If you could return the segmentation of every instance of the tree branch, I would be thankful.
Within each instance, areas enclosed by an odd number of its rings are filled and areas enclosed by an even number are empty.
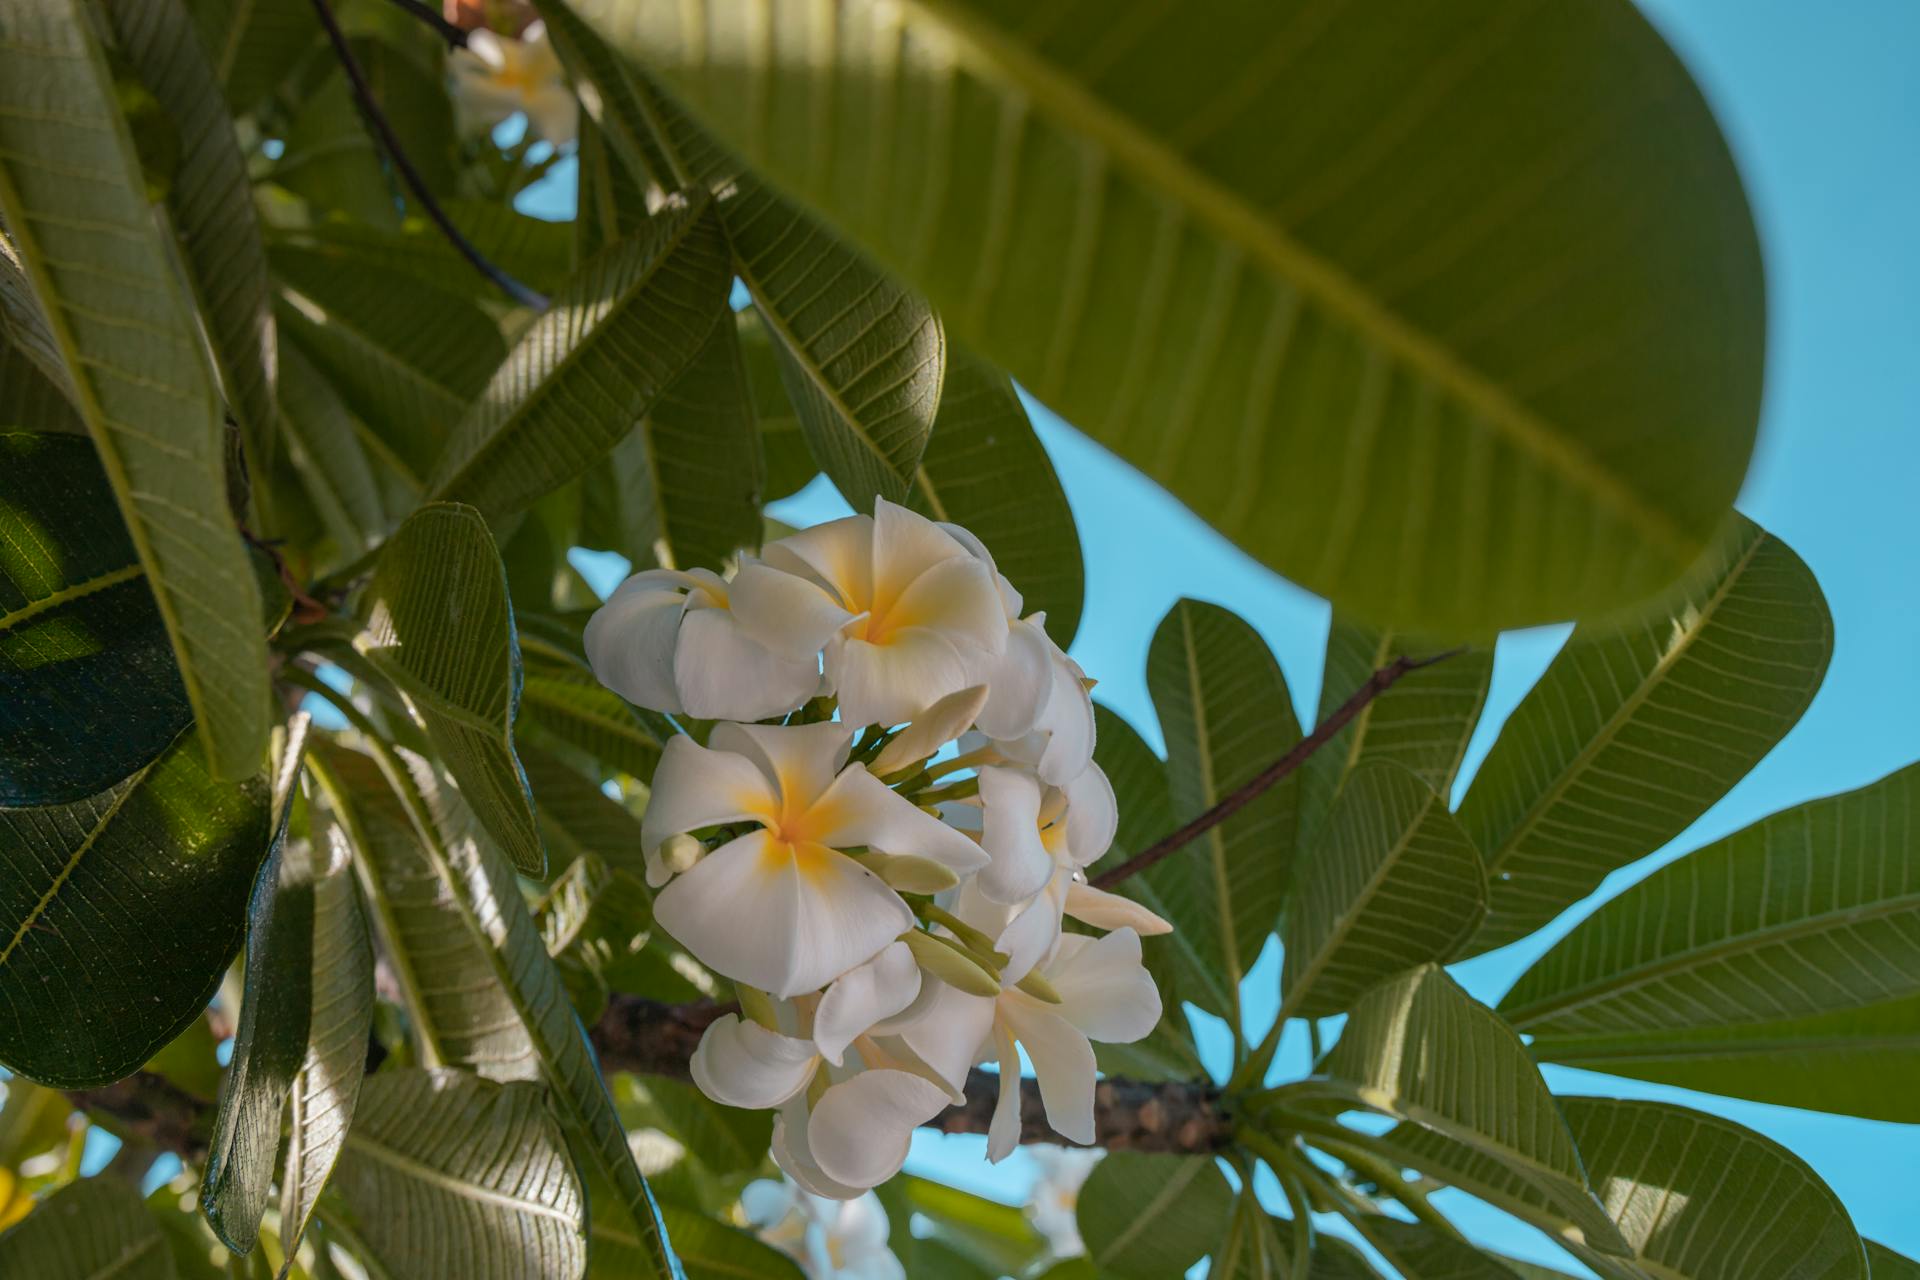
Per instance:
[[[1283,756],[1219,802],[1167,836],[1092,880],[1094,887],[1108,889],[1182,849],[1195,838],[1228,819],[1301,766],[1309,757],[1350,723],[1370,703],[1408,673],[1439,663],[1464,651],[1460,648],[1421,658],[1402,656],[1376,671],[1348,699]]]
[[[485,257],[452,222],[430,191],[405,151],[373,95],[372,90],[327,0],[311,0],[366,120],[379,139],[414,198],[459,253],[484,276],[515,301],[541,312],[547,308],[549,299],[515,279]]]
[[[422,0],[391,0],[394,4],[431,27],[451,46],[465,48],[468,43],[468,32],[458,24],[447,19],[438,9]]]
[[[1206,1155],[1225,1146],[1233,1130],[1210,1081],[1149,1082],[1108,1078],[1097,1085],[1095,1099],[1097,1145],[1110,1149]],[[707,1026],[733,1007],[709,1001],[677,1006],[632,995],[616,995],[589,1034],[605,1072],[621,1071],[688,1080],[690,1057]],[[153,1073],[143,1071],[106,1086],[66,1093],[73,1106],[111,1118],[117,1130],[195,1163],[205,1158],[214,1105]],[[974,1070],[968,1079],[966,1104],[947,1110],[926,1125],[946,1133],[987,1133],[1000,1081],[996,1075]],[[1067,1144],[1046,1125],[1041,1100],[1031,1082],[1022,1082],[1021,1142]]]

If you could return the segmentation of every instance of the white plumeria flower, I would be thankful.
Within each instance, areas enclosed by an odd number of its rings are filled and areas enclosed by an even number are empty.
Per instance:
[[[749,635],[792,662],[807,660],[824,649],[824,674],[838,696],[841,716],[847,723],[893,725],[910,721],[937,700],[980,683],[1005,650],[1008,634],[992,572],[948,532],[909,509],[879,498],[874,516],[856,515],[817,526],[765,546],[763,564],[741,572],[733,584],[733,607]]]
[[[560,60],[547,39],[543,22],[530,23],[517,41],[482,28],[468,32],[466,47],[453,50],[448,61],[462,118],[473,131],[488,131],[518,112],[526,115],[530,132],[560,147],[575,140],[578,132],[578,102],[564,76]]]
[[[820,682],[817,658],[797,660],[774,654],[746,635],[730,608],[730,584],[711,571],[655,569],[629,576],[589,620],[583,637],[586,654],[597,679],[632,703],[656,711],[708,719],[752,721],[790,713],[815,694]]]
[[[1075,870],[1088,866],[1108,850],[1118,827],[1117,801],[1104,771],[1092,764],[1063,786],[1047,786],[1035,770],[1016,765],[983,765],[977,770],[981,816],[981,844],[992,861],[979,875],[979,889],[991,900],[1003,903],[1023,902],[1043,890],[1059,865]]]
[[[842,850],[857,848],[933,860],[964,876],[987,863],[986,855],[974,842],[885,787],[861,765],[846,763],[853,731],[837,721],[790,727],[722,724],[713,729],[710,749],[680,736],[669,741],[655,774],[651,799],[642,821],[642,842],[650,884],[667,884],[655,900],[655,920],[700,961],[724,976],[785,998],[812,991],[873,958],[916,922],[898,894]],[[760,828],[729,841],[676,876],[660,854],[669,837],[730,823],[755,823]]]
[[[1008,640],[1001,656],[988,675],[989,697],[975,721],[983,734],[1003,744],[1022,744],[1008,752],[1034,765],[1044,781],[1057,786],[1070,781],[1090,764],[1095,742],[1094,712],[1084,671],[1045,633],[1045,613],[1038,612],[1022,617],[1023,597],[998,570],[989,551],[979,539],[960,526],[946,523],[940,526],[969,549],[993,575],[1008,624]]]
[[[1094,1140],[1094,1096],[1097,1068],[1090,1042],[1129,1043],[1150,1034],[1162,1014],[1158,989],[1141,963],[1140,938],[1131,928],[1122,928],[1097,939],[1083,935],[1063,935],[1052,956],[1037,969],[1061,1000],[1052,1004],[1009,986],[997,998],[974,996],[943,985],[922,1017],[901,1032],[901,1039],[951,1084],[963,1085],[968,1069],[978,1061],[995,1059],[1000,1072],[1000,1091],[989,1131],[988,1158],[996,1163],[1016,1149],[1021,1129],[1019,1101],[1022,1047],[1033,1066],[1050,1127],[1073,1142],[1090,1145]]]
[[[810,1280],[905,1280],[905,1269],[887,1246],[889,1222],[878,1197],[870,1191],[852,1200],[836,1201],[813,1195],[790,1181],[758,1180],[743,1190],[741,1197],[742,1210],[762,1240],[794,1258]]]
[[[1027,1218],[1046,1240],[1053,1257],[1064,1258],[1082,1255],[1086,1250],[1077,1226],[1077,1203],[1081,1190],[1094,1167],[1105,1153],[1101,1150],[1040,1146],[1032,1146],[1028,1153],[1039,1167],[1039,1176],[1030,1193],[1026,1208]]]

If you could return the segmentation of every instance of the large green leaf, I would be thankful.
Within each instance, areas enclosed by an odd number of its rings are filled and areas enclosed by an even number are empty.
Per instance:
[[[802,1280],[804,1274],[793,1260],[748,1232],[682,1206],[664,1205],[660,1211],[688,1280]],[[603,1232],[598,1217],[593,1227],[594,1274],[615,1280],[638,1273],[639,1257],[636,1240],[617,1231]]]
[[[42,385],[30,393],[33,400],[43,399],[49,389],[71,409],[77,408],[78,392],[46,315],[34,294],[17,249],[0,225],[0,346],[6,347],[9,378],[17,381],[28,369],[38,373]],[[17,409],[26,395],[18,385],[8,387],[9,400]],[[86,429],[76,415],[66,429],[83,435]],[[28,426],[27,420],[21,419],[3,425]],[[57,410],[44,410],[57,416]]]
[[[497,287],[454,248],[437,226],[423,216],[411,215],[396,230],[342,219],[268,230],[268,241],[277,254],[288,249],[300,249],[302,256],[327,262],[336,270],[401,276],[483,303],[498,299]],[[569,225],[521,214],[508,205],[486,200],[452,197],[440,200],[444,212],[481,254],[514,278],[543,291],[561,286],[570,272],[573,232]]]
[[[1267,646],[1246,622],[1219,606],[1182,598],[1158,626],[1149,651],[1146,680],[1165,736],[1173,818],[1182,823],[1212,807],[1284,753],[1300,736],[1283,675]],[[1238,1026],[1239,985],[1278,923],[1292,862],[1297,796],[1296,774],[1267,791],[1146,873],[1177,933],[1188,930],[1203,950],[1212,976],[1207,989],[1183,990],[1183,995]]]
[[[1089,1256],[1101,1273],[1125,1280],[1161,1280],[1182,1274],[1223,1239],[1232,1209],[1232,1191],[1212,1158],[1150,1155],[1122,1151],[1111,1154],[1094,1166],[1077,1201],[1078,1226]]]
[[[1387,1261],[1402,1280],[1515,1280],[1514,1273],[1500,1262],[1463,1240],[1442,1233],[1424,1223],[1408,1222],[1381,1214],[1360,1216],[1354,1224],[1365,1240]]]
[[[1374,989],[1355,1006],[1337,1044],[1317,1067],[1318,1076],[1278,1092],[1303,1098],[1328,1097],[1417,1124],[1475,1157],[1563,1214],[1570,1232],[1609,1246],[1605,1218],[1596,1219],[1579,1152],[1553,1098],[1515,1033],[1490,1011],[1467,995],[1443,970],[1430,964]],[[1392,1158],[1406,1160],[1403,1149]]]
[[[1373,698],[1346,727],[1308,758],[1302,770],[1301,829],[1305,837],[1323,820],[1346,779],[1364,760],[1387,759],[1408,768],[1443,799],[1449,797],[1492,681],[1493,648],[1479,647],[1402,675],[1387,691]],[[1371,629],[1336,613],[1330,624],[1317,717],[1322,723],[1376,672],[1401,657],[1431,658],[1446,646],[1388,630]]]
[[[807,485],[821,471],[807,444],[796,409],[787,395],[773,342],[756,311],[749,308],[736,313],[736,323],[756,411],[766,471],[763,496],[768,503],[791,495]]]
[[[1920,1280],[1920,1263],[1897,1253],[1871,1240],[1866,1240],[1864,1244],[1873,1280]]]
[[[427,488],[434,498],[466,501],[493,515],[510,514],[593,467],[654,405],[701,351],[726,309],[728,277],[724,242],[704,196],[664,207],[641,231],[590,259],[520,339],[448,441]]]
[[[1627,604],[1672,580],[1701,550],[1737,492],[1755,436],[1764,346],[1762,271],[1752,219],[1724,141],[1684,67],[1627,0],[1579,5],[1404,1],[1348,8],[1332,0],[1139,7],[1121,16],[1094,0],[1052,6],[1041,23],[1026,0],[838,0],[762,22],[751,0],[578,0],[577,7],[783,189],[811,203],[932,299],[956,330],[1058,411],[1155,478],[1255,557],[1369,619],[1453,633],[1519,625]]]
[[[1404,970],[1428,962],[1445,963],[1480,923],[1486,905],[1486,878],[1478,853],[1447,809],[1446,802],[1413,773],[1383,757],[1364,764],[1352,773],[1316,843],[1305,858],[1286,928],[1282,1004],[1290,1016],[1323,1017],[1347,1010],[1367,989]]]
[[[1920,1124],[1920,1093],[1909,1086],[1920,1074],[1920,996],[1785,1021],[1604,1037],[1541,1037],[1531,1047],[1538,1060],[1773,1104],[1909,1124]]]
[[[193,717],[164,624],[94,448],[84,436],[0,433],[0,806],[66,803],[94,794],[149,762],[185,729]]]
[[[673,728],[637,711],[585,672],[546,666],[526,678],[522,698],[526,721],[561,742],[587,753],[607,767],[640,778],[650,777]]]
[[[274,0],[191,0],[192,13],[213,59],[213,69],[235,110],[249,110],[282,84],[285,76],[302,55],[322,42],[321,28],[310,6],[293,5]]]
[[[23,1075],[60,1088],[85,1088],[117,1080],[135,1070],[203,1012],[240,943],[249,892],[271,841],[269,789],[262,778],[227,784],[211,779],[198,740],[186,732],[157,759],[92,797],[49,808],[0,808],[0,985],[13,995],[0,1005],[0,1063]]]
[[[105,6],[120,51],[185,144],[166,190],[167,205],[179,240],[185,279],[196,301],[229,410],[237,421],[255,467],[272,457],[277,433],[276,393],[277,343],[268,287],[267,265],[247,169],[221,87],[184,0],[109,0]]]
[[[606,465],[586,475],[587,521],[600,535],[592,544],[620,552],[636,566],[654,563],[670,567],[720,569],[743,548],[759,547],[762,458],[754,408],[735,325],[724,319],[713,326],[705,343],[634,429],[614,446]]]
[[[1078,532],[1061,483],[1008,376],[972,353],[955,346],[949,350],[946,378],[932,435],[916,471],[908,505],[932,518],[959,524],[976,534],[993,555],[999,569],[1023,595],[1025,612],[1045,612],[1047,630],[1060,647],[1069,646],[1077,629],[1084,596],[1084,569]]]
[[[1490,917],[1474,941],[1474,950],[1490,949],[1530,933],[1594,890],[1609,873],[1652,852],[1679,834],[1747,773],[1797,721],[1821,682],[1832,647],[1832,626],[1818,583],[1790,548],[1743,517],[1736,516],[1712,552],[1660,606],[1630,623],[1580,626],[1510,719],[1476,776],[1458,815],[1487,861],[1492,893]]]
[[[315,817],[312,841],[313,889],[311,965],[311,1007],[304,1057],[291,1084],[285,1165],[280,1180],[280,1238],[284,1255],[293,1256],[335,1166],[354,1115],[365,1070],[374,1008],[374,959],[365,916],[351,863],[351,845],[339,823]]]
[[[0,423],[8,428],[84,435],[85,428],[75,411],[71,400],[20,345],[10,340],[0,322]]]
[[[498,1083],[450,1069],[379,1072],[365,1082],[334,1183],[356,1216],[364,1240],[392,1275],[429,1280],[569,1280],[583,1275],[586,1258],[586,1203],[562,1134],[546,1104],[546,1089],[528,1082]]]
[[[645,881],[645,866],[640,854],[642,846],[640,818],[626,805],[606,794],[592,779],[554,755],[538,747],[521,746],[520,754],[535,796],[542,830],[555,857],[563,852],[569,859],[588,854],[605,861],[609,866]]]
[[[0,1275],[36,1280],[174,1280],[177,1273],[167,1242],[131,1184],[115,1177],[78,1179],[55,1191],[0,1237]]]
[[[137,159],[114,97],[113,81],[82,0],[24,0],[0,10],[0,208],[74,383],[82,417],[96,445],[174,648],[183,680],[215,777],[244,778],[258,770],[266,747],[270,702],[258,594],[243,545],[226,509],[219,407],[187,301],[145,197]]]
[[[383,549],[371,590],[374,609],[368,635],[368,657],[401,688],[461,788],[463,796],[522,873],[537,877],[545,874],[545,857],[526,780],[513,749],[513,729],[520,696],[520,658],[503,568],[490,531],[477,511],[464,505],[435,503],[414,512]]]
[[[1785,1148],[1728,1120],[1669,1104],[1574,1096],[1562,1105],[1600,1197],[1633,1251],[1630,1260],[1613,1259],[1576,1246],[1572,1251],[1606,1280],[1867,1280],[1864,1249],[1840,1200],[1812,1170]]]
[[[1783,811],[1668,865],[1603,905],[1522,975],[1500,1006],[1505,1017],[1536,1043],[1572,1037],[1629,1037],[1655,1049],[1668,1034],[1808,1017],[1920,996],[1920,766],[1914,764],[1864,788]]]
[[[335,388],[299,348],[290,345],[282,351],[278,392],[281,418],[288,449],[299,480],[344,559],[352,560],[383,538],[389,526],[382,491],[357,431],[355,420]]]
[[[681,112],[646,74],[611,50],[560,0],[537,0],[551,36],[577,82],[591,84],[598,92],[587,100],[609,142],[625,162],[660,185],[710,188],[734,258],[734,273],[745,283],[772,338],[783,381],[809,447],[851,506],[870,512],[876,495],[904,501],[928,440],[940,398],[946,354],[943,328],[929,305],[748,171]]]
[[[1037,1231],[1021,1208],[984,1197],[945,1183],[902,1173],[883,1186],[882,1193],[890,1220],[892,1242],[897,1250],[903,1238],[910,1238],[917,1219],[928,1238],[935,1239],[987,1267],[991,1276],[1026,1275],[1048,1250],[1045,1238]]]

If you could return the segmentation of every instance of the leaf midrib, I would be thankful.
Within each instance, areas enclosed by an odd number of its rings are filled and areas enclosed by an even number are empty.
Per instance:
[[[1239,987],[1243,976],[1239,967],[1236,923],[1233,918],[1226,864],[1226,853],[1222,826],[1216,825],[1207,835],[1210,867],[1213,879],[1225,967],[1230,985],[1228,993],[1237,1028],[1240,1002]],[[1190,608],[1182,605],[1180,612],[1190,700],[1193,710],[1196,762],[1201,774],[1202,790],[1207,806],[1218,802],[1212,751],[1208,734],[1208,720]]]
[[[1437,796],[1423,803],[1418,816],[1392,845],[1374,873],[1368,878],[1349,909],[1336,919],[1336,927],[1305,969],[1283,994],[1283,1004],[1303,1003],[1312,993],[1312,984],[1322,973],[1335,953],[1350,936],[1373,898],[1409,848],[1437,801]],[[1308,900],[1303,892],[1301,900],[1304,906]]]
[[[10,613],[0,614],[0,632],[4,632],[37,616],[144,575],[145,568],[137,561],[86,580],[63,587],[49,595],[32,601]]]
[[[981,18],[965,13],[951,0],[901,0],[902,7],[943,32],[954,55],[984,80],[1008,88],[1063,124],[1069,133],[1091,140],[1148,190],[1167,193],[1221,235],[1273,269],[1473,409],[1479,419],[1499,430],[1516,448],[1608,508],[1680,566],[1690,559],[1699,541],[1593,457],[1452,352],[1373,298],[1352,277],[1262,216],[1225,185],[1207,175],[1065,74]]]
[[[143,784],[159,759],[163,759],[174,748],[170,747],[123,784],[122,788],[68,858],[60,871],[32,909],[25,915],[12,937],[0,951],[0,966],[4,965],[16,950],[27,933],[35,926],[85,857],[104,835],[128,800]]]
[[[1138,1235],[1152,1225],[1161,1210],[1180,1194],[1208,1164],[1202,1160],[1192,1160],[1186,1162],[1169,1178],[1123,1230],[1107,1242],[1107,1246],[1093,1259],[1097,1265],[1104,1266]]]

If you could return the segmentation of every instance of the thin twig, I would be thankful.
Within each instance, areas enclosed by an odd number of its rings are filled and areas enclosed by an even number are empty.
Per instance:
[[[1339,733],[1371,702],[1407,674],[1438,663],[1465,651],[1464,647],[1421,658],[1402,656],[1374,672],[1358,690],[1282,757],[1196,818],[1092,881],[1093,886],[1108,889],[1185,847],[1193,839],[1222,823],[1300,767],[1317,750]]]
[[[447,20],[439,10],[421,0],[391,0],[399,7],[429,25],[451,46],[465,48],[468,44],[468,31],[456,24]]]
[[[365,117],[417,202],[460,254],[483,275],[515,301],[541,312],[548,307],[548,299],[493,264],[461,233],[435,199],[401,145],[390,124],[382,112],[336,18],[326,0],[311,0]]]

